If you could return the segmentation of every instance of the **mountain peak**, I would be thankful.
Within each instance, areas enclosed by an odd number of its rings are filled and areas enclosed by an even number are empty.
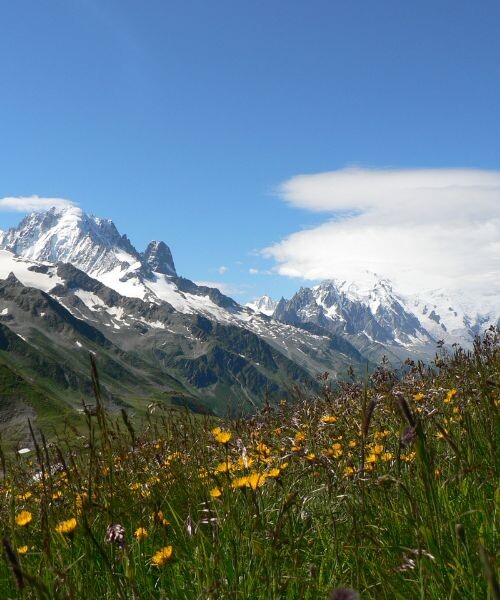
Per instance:
[[[157,241],[155,240],[150,242],[142,255],[143,259],[154,273],[155,272],[175,276],[177,275],[172,255],[170,249],[163,241]]]
[[[253,301],[246,304],[246,306],[250,308],[256,312],[260,312],[269,316],[271,316],[274,312],[278,303],[269,296],[265,295],[258,298]]]
[[[118,266],[124,268],[138,262],[140,257],[126,236],[121,236],[111,220],[98,218],[87,214],[77,206],[67,206],[65,207],[53,207],[43,212],[34,212],[25,217],[18,226],[0,234],[0,248],[32,260],[52,262],[70,262],[89,273],[94,275],[109,271]]]

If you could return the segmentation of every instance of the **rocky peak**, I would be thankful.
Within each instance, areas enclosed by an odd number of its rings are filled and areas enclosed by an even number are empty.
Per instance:
[[[251,302],[250,302],[245,305],[257,312],[260,312],[269,316],[271,316],[275,310],[279,302],[274,301],[269,295],[265,295]]]
[[[152,271],[168,275],[176,276],[177,275],[172,255],[168,246],[162,241],[151,241],[142,255],[143,260]]]

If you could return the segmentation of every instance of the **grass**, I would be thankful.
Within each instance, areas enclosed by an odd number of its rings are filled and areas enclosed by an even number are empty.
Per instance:
[[[338,586],[356,589],[362,599],[498,599],[496,522],[498,501],[498,410],[500,402],[500,335],[493,329],[468,352],[457,348],[452,355],[439,354],[432,369],[408,360],[404,372],[395,374],[383,363],[364,383],[351,379],[333,388],[325,374],[321,379],[322,393],[314,397],[305,392],[296,392],[296,401],[266,407],[253,418],[221,421],[153,404],[145,425],[138,426],[123,412],[121,420],[111,419],[101,404],[95,372],[96,405],[87,416],[86,435],[61,435],[49,443],[40,435],[34,435],[35,447],[31,455],[1,455],[3,478],[0,487],[0,513],[4,551],[0,569],[0,598],[90,599],[326,599]]]

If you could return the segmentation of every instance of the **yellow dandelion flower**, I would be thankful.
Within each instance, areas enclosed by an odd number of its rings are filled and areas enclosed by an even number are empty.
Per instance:
[[[453,388],[448,391],[444,400],[445,403],[450,403],[455,395],[457,394],[457,390],[454,388]]]
[[[410,462],[414,460],[416,456],[416,453],[414,452],[410,452],[410,453],[402,455],[401,454],[401,459],[405,462]]]
[[[336,422],[337,421],[337,417],[332,415],[326,415],[320,418],[321,422],[327,424],[332,424]]]
[[[29,499],[32,495],[32,492],[28,491],[26,493],[20,494],[16,496],[16,499],[20,501],[25,501]]]
[[[29,524],[32,520],[32,516],[31,512],[24,510],[16,514],[15,521],[18,526],[25,526]]]
[[[232,468],[232,464],[227,461],[220,463],[215,467],[215,472],[218,473],[228,473]]]
[[[294,438],[295,444],[297,444],[297,445],[301,443],[305,440],[305,436],[304,432],[300,431],[298,432],[297,432]]]
[[[171,557],[173,553],[173,549],[171,545],[166,547],[164,547],[155,553],[152,557],[151,562],[154,566],[158,567],[162,567]]]
[[[88,500],[88,494],[84,492],[76,494],[75,503],[76,511],[78,515],[82,513],[84,507]]]
[[[357,445],[357,441],[355,440],[351,440],[348,445],[351,448],[355,448]]]
[[[231,486],[234,489],[238,489],[247,487],[248,483],[248,478],[249,477],[245,476],[236,479],[232,481]]]
[[[76,528],[77,522],[76,518],[70,518],[69,520],[63,521],[59,523],[55,528],[56,532],[60,533],[64,535],[71,535]]]
[[[280,476],[281,472],[282,471],[278,468],[273,468],[269,470],[266,475],[271,478],[277,478]]]
[[[24,545],[17,548],[18,555],[19,554],[26,554],[28,551],[28,546],[26,545]]]
[[[379,444],[378,444],[373,447],[373,453],[377,455],[378,455],[382,454],[384,450],[384,446]]]
[[[334,443],[331,447],[325,450],[324,449],[324,454],[330,457],[336,458],[340,458],[343,454],[342,444],[338,443]]]
[[[231,432],[226,431],[222,430],[219,428],[215,428],[215,429],[211,431],[214,437],[217,442],[223,444],[227,444],[230,440],[232,436]]]
[[[346,477],[350,477],[354,475],[355,474],[355,470],[352,466],[348,466],[344,469],[343,474]]]
[[[220,488],[218,487],[214,487],[214,488],[210,490],[210,496],[213,498],[219,498],[222,494],[222,492]]]
[[[393,453],[390,452],[386,452],[381,455],[382,461],[387,462],[393,459]]]
[[[316,457],[316,454],[312,452],[311,452],[307,454],[305,458],[310,462],[311,462],[315,461]]]
[[[366,460],[368,464],[372,464],[377,462],[378,458],[376,454],[373,453],[369,455]]]
[[[418,393],[413,396],[413,399],[418,402],[423,400],[425,397],[426,396],[422,393]]]
[[[236,463],[233,467],[234,470],[238,470],[245,469],[251,467],[254,463],[255,462],[253,458],[246,456],[244,457],[240,457]]]
[[[140,541],[148,537],[148,533],[146,529],[143,527],[139,527],[134,533],[135,538],[139,541]]]
[[[262,473],[252,472],[247,478],[248,482],[248,486],[253,490],[255,490],[260,487],[265,483],[266,478],[266,474]]]
[[[265,443],[261,442],[257,445],[256,449],[261,458],[268,458],[271,454],[271,450]]]

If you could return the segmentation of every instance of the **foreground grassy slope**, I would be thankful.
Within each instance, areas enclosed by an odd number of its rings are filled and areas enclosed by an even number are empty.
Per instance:
[[[495,577],[498,410],[500,399],[500,337],[492,330],[469,354],[461,351],[437,358],[433,371],[409,362],[405,376],[396,377],[384,364],[365,382],[352,381],[332,390],[325,375],[322,392],[318,397],[300,396],[294,402],[266,408],[252,419],[216,422],[212,419],[152,406],[148,426],[137,432],[125,414],[119,424],[108,419],[99,402],[89,419],[85,439],[60,438],[48,446],[40,438],[31,454],[2,458],[4,477],[0,492],[5,556],[0,565],[0,598],[68,598],[259,599],[328,598],[333,589],[342,586],[357,589],[361,598],[404,599],[498,598],[499,590]]]

